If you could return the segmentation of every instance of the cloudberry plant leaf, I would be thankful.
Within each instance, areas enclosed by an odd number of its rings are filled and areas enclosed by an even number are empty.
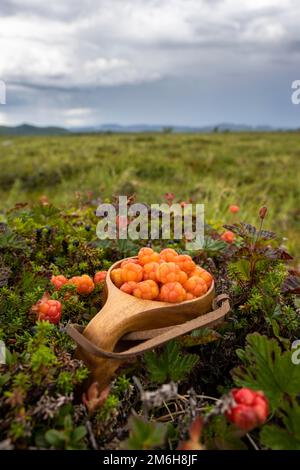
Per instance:
[[[182,354],[179,343],[175,341],[170,341],[166,346],[164,350],[160,355],[155,352],[149,352],[145,354],[145,362],[152,382],[159,383],[163,383],[169,380],[180,381],[186,377],[197,363],[199,359],[197,355],[193,354]]]
[[[154,422],[150,422],[146,420],[142,417],[136,416],[132,416],[129,420],[129,425],[130,431],[128,439],[122,443],[122,447],[128,450],[144,450],[153,449],[162,446],[164,442],[166,436],[167,430],[167,426],[161,423]]]
[[[281,418],[284,428],[278,425],[272,424],[264,426],[260,434],[261,441],[265,446],[274,450],[300,450],[300,405],[294,400],[285,399],[282,406],[278,411],[277,415]]]
[[[243,352],[238,351],[238,356],[244,362],[243,367],[236,368],[233,372],[233,376],[235,383],[239,386],[252,388],[254,390],[262,390],[268,398],[273,409],[278,407],[282,402],[284,395],[287,394],[294,396],[299,393],[300,373],[300,367],[292,363],[291,351],[282,352],[278,342],[274,339],[269,339],[265,336],[255,333],[247,336],[247,344]]]

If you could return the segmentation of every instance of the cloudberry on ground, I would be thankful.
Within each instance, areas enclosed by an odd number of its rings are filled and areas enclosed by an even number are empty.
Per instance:
[[[174,249],[170,248],[165,248],[167,249],[163,249],[160,253],[160,259],[166,262],[174,262],[176,257],[178,256],[178,254]]]
[[[160,282],[164,284],[170,282],[180,282],[183,278],[181,275],[181,271],[178,265],[173,262],[167,262],[159,265],[157,272],[157,277],[159,281]]]
[[[196,267],[196,265],[192,259],[189,255],[178,255],[178,257],[176,257],[175,262],[179,267],[180,269],[188,274],[192,272]]]
[[[98,271],[94,276],[94,283],[97,284],[101,283],[102,282],[106,279],[107,273],[107,271]]]
[[[143,277],[143,269],[140,265],[133,263],[129,263],[124,266],[121,270],[122,281],[125,282],[133,281],[138,282],[142,281]]]
[[[186,300],[186,292],[182,285],[178,282],[170,282],[165,284],[161,287],[159,299],[163,301],[172,303],[181,302],[185,300]]]
[[[134,289],[137,285],[137,282],[132,281],[126,282],[119,288],[119,289],[128,294],[132,294]]]
[[[51,283],[55,288],[57,290],[62,289],[60,288],[68,282],[68,279],[63,275],[58,275],[56,276],[52,276],[51,279]]]
[[[152,280],[144,280],[146,281],[139,282],[136,286],[133,291],[133,295],[136,297],[141,299],[152,300],[157,298],[159,294],[159,288],[156,282]]]
[[[85,275],[72,277],[67,283],[75,285],[77,289],[77,293],[83,295],[87,295],[91,293],[94,289],[94,283],[90,276],[83,274]]]
[[[238,205],[230,205],[229,207],[229,211],[232,213],[236,213],[239,212],[240,208]]]
[[[51,323],[56,324],[60,321],[62,313],[62,305],[59,301],[50,299],[51,300],[42,301],[38,303],[36,309],[38,320],[42,320],[47,321],[47,320]]]
[[[225,231],[221,236],[221,239],[226,242],[229,243],[233,243],[235,238],[235,236],[233,232],[228,230],[229,231]]]
[[[159,267],[159,263],[155,262],[152,262],[145,264],[143,268],[144,270],[144,280],[152,280],[156,282],[158,282],[157,271]]]
[[[121,268],[117,268],[113,270],[112,270],[111,274],[111,278],[112,282],[117,286],[115,287],[121,287],[123,283],[122,276],[122,270]]]
[[[199,266],[196,266],[196,268],[191,274],[191,276],[197,276],[203,278],[206,283],[209,289],[210,285],[211,286],[213,279],[212,275],[207,271]]]
[[[159,262],[160,258],[160,255],[151,248],[147,247],[144,247],[140,249],[138,254],[138,258],[141,265],[144,265],[151,262]]]
[[[206,282],[201,277],[197,276],[192,276],[185,282],[184,287],[186,291],[190,293],[196,297],[200,297],[206,293],[208,288]]]
[[[133,258],[130,258],[126,259],[122,262],[120,267],[122,268],[127,264],[129,263],[140,264],[138,259]]]
[[[234,389],[230,392],[235,402],[235,403],[226,414],[227,418],[239,428],[247,432],[264,423],[266,420],[269,413],[269,406],[268,401],[263,392],[259,391],[254,391],[248,388],[242,388],[240,389]]]

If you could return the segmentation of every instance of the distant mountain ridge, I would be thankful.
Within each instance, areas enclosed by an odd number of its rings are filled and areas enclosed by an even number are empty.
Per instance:
[[[0,126],[0,135],[9,136],[16,136],[61,135],[77,133],[105,133],[109,132],[116,133],[131,133],[150,132],[199,133],[222,132],[230,131],[235,132],[267,132],[283,130],[294,130],[296,129],[278,128],[266,125],[253,126],[240,124],[222,123],[214,125],[200,126],[161,125],[157,124],[151,125],[143,124],[121,125],[113,123],[104,124],[97,126],[91,126],[71,128],[66,128],[54,126],[41,127],[25,123],[17,126]]]

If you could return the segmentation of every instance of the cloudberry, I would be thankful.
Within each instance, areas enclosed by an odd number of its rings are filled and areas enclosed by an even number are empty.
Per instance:
[[[163,249],[160,253],[160,257],[163,261],[168,262],[174,262],[176,257],[178,256],[178,254],[174,249],[170,248],[165,248],[167,249]]]
[[[37,311],[38,320],[44,320],[44,321],[48,320],[49,322],[54,324],[59,323],[62,313],[62,305],[59,301],[50,299],[50,300],[45,301],[41,301],[41,302],[37,304],[36,313]]]
[[[189,255],[178,255],[178,257],[176,257],[175,262],[179,267],[181,270],[189,274],[190,273],[196,268],[196,265],[192,259]]]
[[[196,266],[196,268],[191,274],[191,276],[197,276],[203,278],[206,283],[209,289],[210,285],[211,286],[213,279],[212,275],[207,271],[199,266]]]
[[[203,295],[207,292],[207,285],[205,281],[201,277],[197,276],[192,276],[185,282],[184,287],[186,291],[192,294],[196,297],[199,297]]]
[[[235,236],[233,232],[228,230],[229,231],[226,231],[221,235],[221,239],[226,242],[229,243],[233,243],[233,242],[235,238]]]
[[[248,388],[242,388],[240,389],[234,389],[230,392],[235,402],[235,403],[226,414],[227,418],[239,428],[247,432],[264,423],[267,418],[269,411],[269,406],[268,401],[263,392],[259,391],[254,391]]]
[[[157,277],[159,281],[160,282],[164,284],[170,282],[178,282],[182,279],[181,274],[181,272],[179,266],[173,262],[167,262],[159,265],[157,272]]]
[[[229,207],[229,211],[232,213],[236,213],[239,212],[240,208],[238,205],[230,205]]]
[[[158,282],[157,271],[159,267],[159,264],[156,262],[152,262],[145,264],[143,268],[144,270],[144,280],[152,280],[156,282]]]
[[[90,276],[83,274],[85,275],[72,277],[67,283],[75,285],[77,289],[77,293],[84,295],[88,295],[89,294],[94,290],[94,283]]]
[[[121,287],[122,283],[123,285],[122,274],[122,270],[121,268],[117,268],[113,270],[112,269],[111,276],[110,274],[112,282],[117,286],[115,287]]]
[[[186,292],[182,285],[178,282],[170,282],[165,284],[161,287],[160,296],[160,300],[171,303],[180,302],[184,301],[186,298]]]
[[[121,270],[122,281],[125,282],[133,281],[138,282],[142,281],[143,277],[143,269],[141,266],[134,263],[129,263],[124,266]]]
[[[146,280],[138,283],[133,291],[133,295],[136,297],[141,299],[152,300],[157,298],[159,294],[159,288],[156,282],[152,280]]]
[[[186,294],[186,300],[192,300],[196,298],[192,293],[188,292]]]
[[[128,294],[132,294],[134,290],[138,283],[133,281],[128,281],[130,282],[125,282],[119,289]]]
[[[97,284],[101,283],[102,282],[106,279],[107,273],[107,271],[98,271],[94,276],[94,283]]]
[[[68,282],[68,279],[63,275],[58,275],[56,276],[52,276],[51,279],[51,283],[55,288],[57,290],[62,289],[60,288]]]
[[[127,264],[129,263],[140,264],[138,259],[132,258],[127,258],[129,259],[125,259],[121,264],[121,268],[122,268]]]
[[[159,262],[160,258],[160,255],[151,248],[147,247],[144,247],[140,249],[138,254],[138,258],[141,265],[144,265],[151,262]]]

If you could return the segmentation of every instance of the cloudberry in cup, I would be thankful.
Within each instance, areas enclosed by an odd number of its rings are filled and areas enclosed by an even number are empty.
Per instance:
[[[56,324],[60,321],[62,313],[62,305],[59,301],[50,299],[50,300],[43,301],[39,302],[38,303],[36,307],[36,311],[38,319],[39,320],[49,321],[51,323]]]
[[[160,253],[160,259],[166,262],[174,262],[176,257],[178,256],[178,254],[174,249],[170,248],[165,248],[167,249],[163,249]]]
[[[97,284],[101,283],[102,282],[106,279],[107,273],[107,271],[101,271],[97,272],[94,276],[94,283]]]
[[[186,300],[186,292],[182,285],[178,282],[170,282],[165,284],[161,287],[159,299],[163,301],[172,303],[181,302],[185,300]]]
[[[266,420],[269,413],[269,406],[268,401],[263,392],[259,391],[254,391],[248,388],[242,388],[240,389],[234,389],[230,392],[235,402],[235,403],[226,413],[227,418],[238,427],[244,431],[248,432],[258,426],[263,424]]]
[[[186,300],[192,300],[196,298],[192,293],[188,292],[186,294]]]
[[[68,279],[63,275],[58,275],[56,276],[52,276],[50,281],[53,286],[54,286],[56,290],[60,290],[62,286],[66,284],[68,281]]]
[[[148,300],[152,300],[157,298],[159,294],[159,288],[156,282],[152,280],[144,280],[146,281],[139,282],[136,286],[133,291],[133,295],[138,298]]]
[[[170,282],[180,282],[181,277],[181,273],[180,269],[176,263],[172,262],[167,262],[159,265],[157,272],[157,277],[159,281],[160,282],[164,284]]]
[[[122,286],[123,282],[122,277],[122,270],[121,268],[117,268],[113,270],[112,271],[110,276],[112,281],[118,288]]]
[[[178,255],[178,257],[176,257],[175,262],[179,267],[180,269],[188,274],[192,272],[196,267],[196,265],[192,259],[189,255]]]
[[[233,232],[228,230],[229,231],[225,231],[221,236],[221,239],[226,242],[229,243],[233,243],[235,238],[235,236]]]
[[[186,291],[190,293],[196,297],[200,297],[206,293],[208,288],[206,282],[201,277],[197,276],[192,276],[185,282],[184,287]]]
[[[128,294],[132,294],[133,292],[133,291],[137,285],[137,282],[131,281],[127,282],[125,282],[119,289]]]
[[[152,262],[145,264],[143,267],[144,274],[143,277],[144,280],[152,280],[156,282],[158,282],[157,272],[159,265],[159,263],[155,262]]]
[[[122,281],[125,282],[133,281],[138,282],[142,281],[143,277],[143,269],[141,266],[134,263],[129,263],[124,266],[121,270]]]
[[[203,278],[206,283],[208,287],[208,289],[211,285],[213,280],[213,276],[207,271],[199,266],[196,266],[196,268],[191,274],[191,276],[197,276]]]
[[[89,275],[83,274],[85,275],[72,277],[67,283],[75,285],[77,289],[77,293],[83,295],[87,295],[91,293],[94,289],[95,286],[93,281]]]
[[[140,249],[138,255],[138,259],[141,265],[144,265],[151,262],[159,262],[160,258],[160,255],[151,248],[147,247],[144,247]]]
[[[122,268],[127,264],[129,263],[140,264],[138,259],[132,258],[127,258],[129,259],[125,259],[121,264],[121,268]]]

